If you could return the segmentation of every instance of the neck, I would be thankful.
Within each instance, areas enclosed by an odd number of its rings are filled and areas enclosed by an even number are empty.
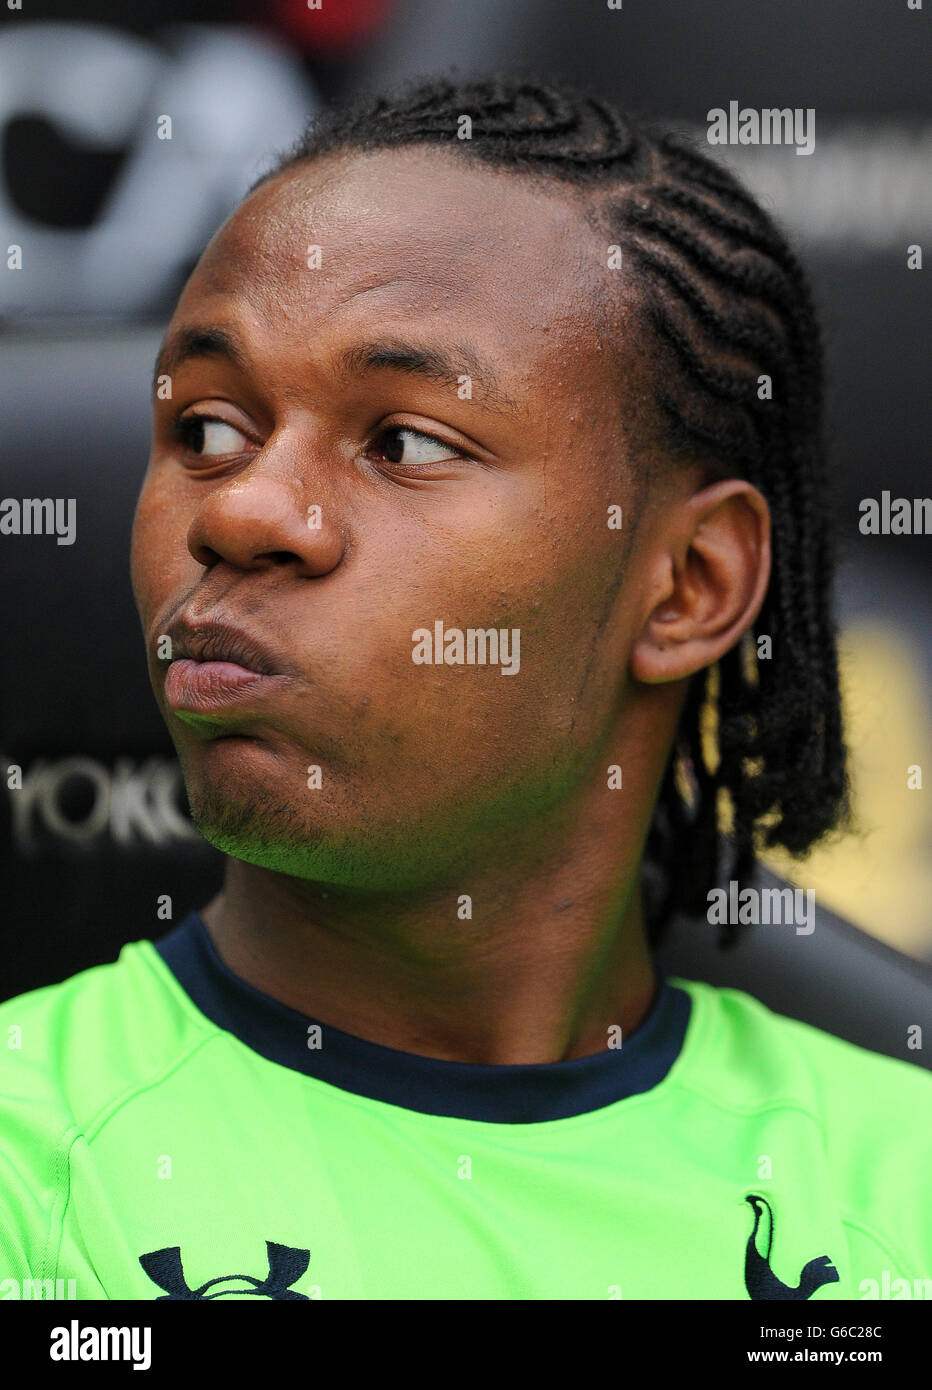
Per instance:
[[[549,1063],[605,1051],[618,1026],[624,1040],[644,1019],[655,994],[656,979],[647,944],[639,881],[646,818],[636,827],[618,812],[600,777],[573,810],[572,827],[534,824],[533,853],[516,856],[513,844],[493,861],[462,862],[454,883],[402,894],[364,894],[333,885],[295,878],[230,858],[224,888],[202,914],[218,954],[235,974],[270,996],[323,1023],[387,1047],[446,1060],[492,1064]],[[462,899],[469,893],[471,918]]]

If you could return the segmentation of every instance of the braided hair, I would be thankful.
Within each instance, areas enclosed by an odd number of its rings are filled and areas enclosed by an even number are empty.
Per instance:
[[[706,916],[709,890],[727,878],[750,880],[759,848],[778,846],[800,856],[849,814],[834,623],[831,611],[832,545],[822,436],[822,367],[820,334],[807,278],[779,229],[735,178],[677,134],[645,128],[607,103],[574,87],[493,76],[455,82],[446,78],[413,82],[395,94],[370,96],[324,113],[254,186],[324,154],[423,144],[451,144],[463,156],[531,177],[576,185],[589,224],[605,230],[636,266],[642,305],[664,368],[656,374],[656,406],[669,456],[713,461],[718,477],[742,476],[760,489],[771,510],[773,573],[755,629],[711,667],[692,677],[655,809],[645,857],[649,942],[656,946],[675,913]],[[740,933],[732,923],[723,927],[719,945],[732,946]],[[458,138],[463,115],[471,118],[470,139]],[[758,636],[771,639],[769,653],[760,661]]]

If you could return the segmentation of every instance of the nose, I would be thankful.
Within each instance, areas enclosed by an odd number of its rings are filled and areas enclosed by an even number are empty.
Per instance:
[[[209,569],[221,561],[242,570],[264,569],[289,564],[301,577],[319,577],[332,571],[340,562],[346,545],[335,515],[335,506],[323,498],[308,499],[308,487],[292,477],[285,477],[260,465],[258,460],[238,476],[211,488],[204,496],[188,530],[187,543],[192,557]]]

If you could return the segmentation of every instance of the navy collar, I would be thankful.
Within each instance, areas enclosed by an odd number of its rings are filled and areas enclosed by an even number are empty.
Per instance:
[[[657,986],[652,1005],[641,1025],[617,1048],[571,1060],[552,1063],[504,1065],[476,1064],[431,1058],[386,1047],[320,1023],[321,1047],[308,1048],[308,1031],[316,1021],[266,995],[234,974],[218,955],[200,914],[193,912],[153,946],[188,995],[206,1017],[266,1059],[354,1094],[423,1113],[497,1123],[529,1123],[562,1119],[594,1111],[625,1098],[648,1091],[664,1079],[682,1049],[692,1001],[685,991],[669,983],[655,963]]]

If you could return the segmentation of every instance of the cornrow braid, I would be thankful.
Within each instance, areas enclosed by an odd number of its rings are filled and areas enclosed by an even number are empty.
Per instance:
[[[429,143],[454,145],[460,155],[519,173],[577,185],[591,225],[605,228],[631,259],[665,370],[657,373],[656,404],[671,454],[712,463],[721,477],[742,476],[759,488],[771,510],[773,566],[770,584],[753,632],[709,669],[692,678],[654,814],[645,857],[649,939],[655,946],[675,913],[706,915],[709,890],[728,877],[747,881],[759,849],[778,845],[799,856],[848,815],[848,795],[831,593],[833,562],[822,432],[822,347],[808,279],[777,226],[732,175],[676,134],[647,130],[606,102],[574,87],[492,76],[454,82],[447,78],[416,82],[393,95],[368,97],[324,113],[258,183],[327,153]],[[757,638],[770,638],[771,658],[756,660]],[[723,927],[720,945],[732,945],[740,933],[733,924]],[[463,116],[471,118],[470,139],[459,138]],[[770,393],[759,388],[762,376],[771,380]],[[710,753],[710,710],[715,728]]]

